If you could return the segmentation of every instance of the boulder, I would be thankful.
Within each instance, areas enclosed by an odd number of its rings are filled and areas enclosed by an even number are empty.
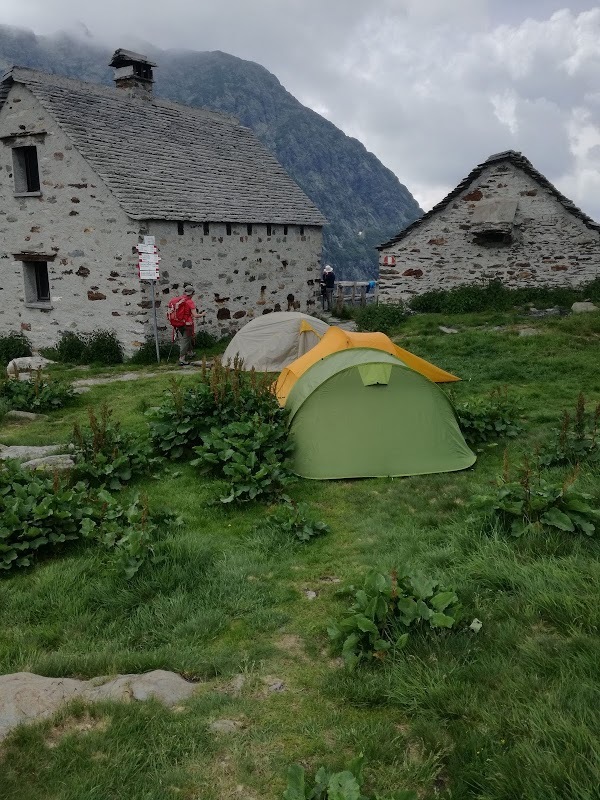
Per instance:
[[[77,697],[91,702],[106,699],[121,701],[156,699],[169,707],[191,697],[197,686],[185,680],[175,673],[162,670],[155,670],[148,673],[119,675],[113,678],[105,677],[86,681],[66,678],[50,678],[24,672],[0,676],[0,741],[16,726],[52,716],[63,704]]]
[[[13,378],[19,378],[22,373],[26,373],[26,380],[30,373],[40,369],[44,369],[47,365],[56,363],[41,356],[30,356],[17,358],[10,361],[6,370],[8,377]]]
[[[459,333],[458,329],[453,328],[439,325],[438,327],[441,332],[447,334],[454,334]]]
[[[29,462],[33,460],[42,458],[59,453],[66,446],[62,445],[32,446],[0,446],[0,460],[14,459],[20,462]]]
[[[19,420],[28,421],[33,421],[41,419],[48,419],[48,415],[16,410],[9,410],[4,417],[7,419]]]
[[[599,310],[597,306],[591,302],[587,301],[581,302],[575,302],[571,307],[572,312],[577,313],[582,313],[591,312]]]
[[[75,465],[73,458],[67,454],[56,454],[32,459],[21,464],[24,469],[37,470],[45,470],[53,472],[65,472],[71,470]]]

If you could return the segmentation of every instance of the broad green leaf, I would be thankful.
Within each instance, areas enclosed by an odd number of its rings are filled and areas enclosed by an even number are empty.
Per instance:
[[[351,772],[346,770],[342,772],[332,775],[328,784],[328,792],[327,796],[328,800],[360,800],[361,796],[360,787],[355,777]]]
[[[450,605],[458,602],[458,598],[455,592],[449,591],[444,592],[440,592],[434,595],[429,602],[432,607],[435,611],[442,611]]]
[[[562,530],[571,532],[575,530],[573,523],[568,515],[554,507],[549,509],[541,516],[540,520],[543,524],[551,526]]]
[[[429,621],[432,627],[438,627],[451,628],[455,622],[454,618],[444,614],[445,613],[437,612],[432,615]]]
[[[287,775],[288,783],[287,788],[283,795],[284,800],[306,800],[305,781],[305,771],[300,765],[296,764],[289,767]]]

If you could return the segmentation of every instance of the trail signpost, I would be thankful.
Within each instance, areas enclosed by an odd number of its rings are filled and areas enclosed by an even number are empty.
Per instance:
[[[155,244],[155,237],[151,236],[144,236],[144,242],[136,246],[138,253],[138,274],[140,281],[149,282],[151,289],[151,298],[153,317],[153,325],[157,362],[160,363],[160,355],[158,335],[157,317],[155,295],[155,285],[160,276],[159,271],[160,256],[158,254],[158,250]]]

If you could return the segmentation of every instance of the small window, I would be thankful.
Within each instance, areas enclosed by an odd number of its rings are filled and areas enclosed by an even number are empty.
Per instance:
[[[226,223],[226,233],[227,235],[231,235],[232,233],[232,227],[231,223]]]
[[[283,228],[283,235],[286,236],[288,235],[288,227],[286,224]]]
[[[184,223],[180,221],[180,222],[177,223],[177,231],[178,235],[184,235]]]
[[[475,233],[473,243],[485,247],[498,247],[507,246],[512,243],[512,237],[510,232],[496,229],[492,229],[488,230],[485,230]]]
[[[203,224],[203,235],[209,235],[210,231],[209,224],[210,223],[206,222],[204,223]]]
[[[304,226],[300,226],[299,231],[300,235],[303,236],[304,236],[305,231]]]
[[[252,224],[247,224],[247,235],[252,235],[253,228]]]
[[[37,303],[50,304],[50,289],[47,262],[39,261],[34,262],[23,262],[24,276],[25,299],[26,304]]]
[[[26,146],[22,147],[13,148],[13,160],[15,191],[18,194],[40,192],[40,184],[37,151],[36,146]]]
[[[272,234],[272,227],[269,223],[266,227],[266,234],[267,236],[271,236]]]

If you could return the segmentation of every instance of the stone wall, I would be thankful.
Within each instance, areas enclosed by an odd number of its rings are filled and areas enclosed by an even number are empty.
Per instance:
[[[384,302],[402,299],[434,289],[449,289],[456,285],[500,279],[509,287],[537,285],[578,285],[600,276],[600,236],[562,206],[558,200],[532,177],[508,162],[491,165],[458,197],[406,235],[402,240],[380,252],[380,299]],[[473,220],[478,203],[489,201],[511,201],[517,201],[511,244],[484,246],[472,243],[476,226]],[[396,266],[384,266],[383,259],[388,254],[396,257]]]
[[[273,225],[269,236],[266,225],[253,225],[250,234],[246,225],[211,223],[205,236],[204,224],[130,220],[111,193],[25,86],[14,85],[0,117],[0,334],[23,329],[36,348],[54,344],[65,330],[88,332],[96,328],[114,329],[129,353],[136,348],[150,330],[151,306],[149,285],[138,281],[136,244],[144,234],[154,235],[161,254],[161,282],[156,286],[160,335],[170,338],[165,311],[168,297],[181,292],[186,281],[195,285],[200,304],[207,312],[207,330],[220,335],[227,334],[254,316],[276,310],[297,309],[310,312],[316,300],[322,243],[321,228]],[[12,146],[36,145],[41,183],[39,194],[15,197]],[[28,278],[24,262],[30,252],[47,260],[51,303],[38,305],[26,302],[25,285]]]

